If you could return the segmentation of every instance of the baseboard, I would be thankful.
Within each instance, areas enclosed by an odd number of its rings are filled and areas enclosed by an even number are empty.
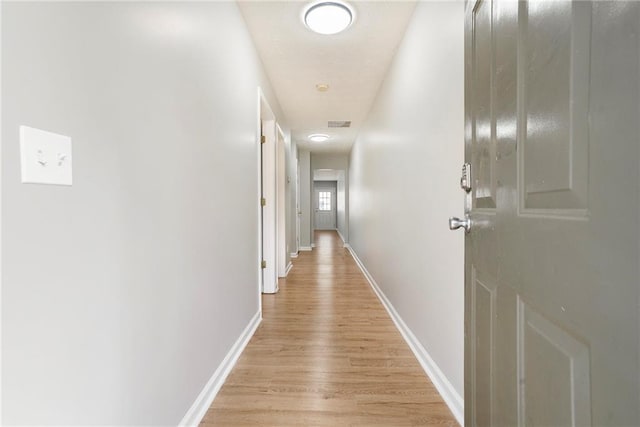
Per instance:
[[[294,259],[298,257],[298,253],[296,252],[297,253],[291,253],[290,256],[293,260]]]
[[[464,427],[464,399],[456,390],[409,328],[404,322],[391,303],[387,298],[350,245],[344,245],[349,251],[393,321],[421,365],[423,369],[438,391],[460,425]]]
[[[206,413],[229,374],[236,363],[239,357],[258,327],[262,319],[261,313],[257,312],[232,347],[198,396],[193,404],[179,424],[180,427],[197,427],[204,417]]]
[[[301,246],[299,249],[299,251],[312,251],[312,247],[310,246]]]
[[[347,243],[344,237],[340,231],[339,229],[336,229],[337,234],[338,234],[341,239],[343,243],[344,247],[346,247]]]
[[[292,268],[293,266],[292,262],[289,262],[285,271],[285,273],[284,277],[288,277],[287,276]]]

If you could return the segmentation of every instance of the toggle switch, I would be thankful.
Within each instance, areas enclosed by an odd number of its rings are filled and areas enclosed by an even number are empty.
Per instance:
[[[72,146],[70,137],[26,126],[20,126],[21,175],[22,183],[65,185],[72,186]]]

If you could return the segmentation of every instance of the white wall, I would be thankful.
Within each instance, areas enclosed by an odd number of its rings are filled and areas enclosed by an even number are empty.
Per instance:
[[[329,169],[344,170],[348,169],[349,161],[349,153],[311,153],[311,165],[313,170],[322,169]]]
[[[463,215],[463,194],[459,187],[460,169],[463,162],[464,127],[463,58],[463,2],[420,2],[361,133],[352,150],[350,164],[350,244],[391,303],[452,386],[454,397],[461,401],[463,396],[463,261],[463,233],[449,231],[447,225],[448,215]]]
[[[298,151],[300,170],[300,210],[302,213],[300,216],[300,244],[301,248],[310,249],[312,241],[312,235],[311,230],[312,224],[311,215],[312,217],[311,194],[312,177],[311,162],[311,152],[304,150],[300,150]]]
[[[2,20],[2,391],[3,425],[177,425],[258,309],[258,260],[257,85],[263,86],[272,107],[277,107],[241,16],[234,2],[214,3],[15,3],[3,3]],[[18,126],[28,125],[73,137],[74,186],[66,187],[20,184]]]
[[[348,220],[349,208],[349,188],[348,184],[349,164],[349,154],[345,153],[311,153],[311,167],[315,174],[320,169],[330,169],[343,172],[337,176],[337,228],[346,244],[349,240],[349,224]]]
[[[313,170],[313,181],[337,181],[344,172],[339,170],[326,169]]]

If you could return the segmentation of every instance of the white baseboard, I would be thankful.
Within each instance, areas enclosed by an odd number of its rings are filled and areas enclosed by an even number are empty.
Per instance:
[[[286,277],[289,273],[293,266],[292,262],[289,262],[285,271],[285,273],[284,277]]]
[[[236,363],[239,357],[258,327],[262,319],[261,312],[257,312],[232,347],[214,373],[196,399],[179,424],[180,427],[197,427],[204,417],[206,413],[229,374]]]
[[[296,252],[297,253],[291,253],[290,256],[293,260],[294,259],[298,257],[298,253]]]
[[[299,249],[299,251],[312,251],[312,247],[310,246],[301,246]]]
[[[424,370],[438,391],[460,425],[464,427],[464,399],[456,390],[425,349],[402,319],[380,288],[350,245],[345,245],[367,279],[369,283],[414,354]]]

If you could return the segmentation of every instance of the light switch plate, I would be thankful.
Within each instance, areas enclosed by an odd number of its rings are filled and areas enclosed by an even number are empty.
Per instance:
[[[71,138],[66,136],[57,134],[26,126],[20,126],[21,171],[22,183],[29,183],[63,185],[72,186],[72,147]]]

